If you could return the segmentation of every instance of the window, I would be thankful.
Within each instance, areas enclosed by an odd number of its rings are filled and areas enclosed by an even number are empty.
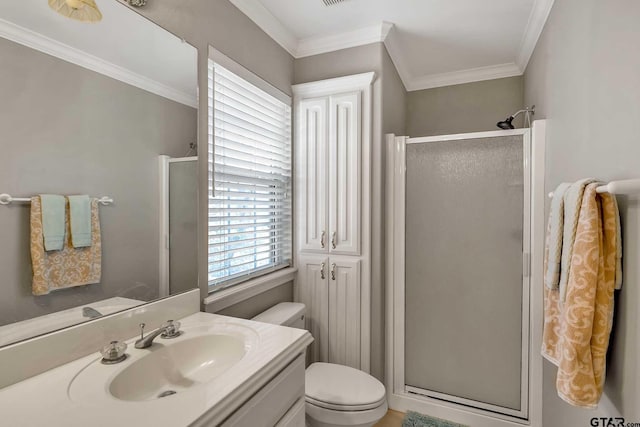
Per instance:
[[[273,94],[274,89],[234,63],[234,70],[244,71],[243,77],[231,71],[227,57],[223,67],[217,60],[209,60],[209,183],[208,244],[208,279],[210,292],[290,265],[291,259],[291,104]]]

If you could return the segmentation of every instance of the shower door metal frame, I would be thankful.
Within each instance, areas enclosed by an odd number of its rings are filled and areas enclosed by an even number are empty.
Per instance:
[[[484,132],[417,138],[387,136],[387,155],[388,159],[386,188],[387,200],[387,316],[386,335],[388,340],[386,374],[388,395],[391,408],[401,410],[422,410],[434,416],[471,423],[475,426],[519,425],[530,424],[530,409],[539,410],[538,398],[531,394],[541,386],[541,379],[531,375],[541,376],[541,360],[537,357],[532,358],[530,350],[538,342],[540,333],[533,323],[538,317],[532,319],[533,307],[541,304],[541,300],[532,290],[532,274],[541,262],[540,245],[536,238],[535,260],[536,266],[531,266],[533,249],[532,233],[544,228],[544,220],[540,223],[540,197],[544,197],[544,148],[532,151],[532,132],[528,129]],[[524,189],[523,214],[523,265],[521,393],[520,411],[413,387],[406,385],[404,368],[405,354],[405,252],[406,144],[426,143],[509,136],[523,135],[523,167]],[[544,123],[538,123],[538,127],[544,134]],[[538,164],[532,169],[532,161],[535,157]],[[537,195],[533,197],[534,184]],[[544,211],[544,199],[542,199],[542,211]],[[534,361],[534,366],[530,366],[530,359]]]
[[[198,158],[197,156],[175,158],[165,155],[158,156],[159,174],[159,190],[160,194],[159,201],[159,234],[160,238],[159,251],[159,297],[165,297],[170,295],[170,252],[169,229],[170,225],[169,210],[170,204],[169,189],[170,163],[191,162],[197,162]]]

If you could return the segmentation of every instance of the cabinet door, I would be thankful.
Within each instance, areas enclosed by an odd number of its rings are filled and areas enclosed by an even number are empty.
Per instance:
[[[329,244],[330,251],[337,254],[360,255],[361,182],[361,92],[335,95],[330,97],[329,141],[330,153],[329,171],[330,189],[329,227],[330,231]]]
[[[229,417],[221,424],[214,424],[221,427],[271,426],[278,425],[280,420],[289,413],[290,409],[304,396],[305,364],[302,356],[299,356],[258,391]]]
[[[330,258],[329,281],[329,357],[328,362],[350,366],[359,369],[361,360],[360,350],[361,346],[361,282],[360,275],[361,261],[348,259]]]
[[[327,252],[329,235],[327,218],[328,206],[328,146],[328,131],[327,112],[329,100],[327,97],[302,100],[299,104],[295,153],[296,159],[296,190],[298,220],[296,228],[299,240],[299,250]]]
[[[325,362],[328,361],[328,342],[329,324],[328,319],[329,313],[328,288],[329,262],[328,258],[321,256],[306,256],[299,258],[298,265],[298,274],[297,281],[299,301],[306,305],[306,329],[311,333],[314,338],[313,344],[309,347],[308,354],[308,359],[310,363],[321,361]]]

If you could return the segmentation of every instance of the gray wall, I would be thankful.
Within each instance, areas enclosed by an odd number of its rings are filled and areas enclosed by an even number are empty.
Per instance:
[[[309,82],[367,72],[374,71],[377,73],[377,79],[379,79],[382,69],[382,54],[383,46],[380,42],[366,45],[297,59],[294,62],[294,84]]]
[[[385,47],[382,49],[382,75],[383,79],[382,86],[382,98],[383,102],[382,109],[382,122],[383,134],[392,133],[399,135],[406,135],[407,102],[408,94],[393,62]]]
[[[548,118],[547,155],[547,190],[551,190],[562,181],[570,181],[585,177],[596,177],[603,180],[637,178],[639,174],[640,145],[637,140],[640,133],[640,58],[637,54],[640,37],[640,3],[629,0],[556,0],[548,21],[525,73],[525,101],[537,105],[536,118]],[[640,421],[640,315],[640,268],[637,262],[639,257],[640,209],[638,199],[619,197],[623,222],[624,284],[617,297],[614,330],[609,357],[605,392],[619,411],[630,421]],[[547,362],[544,375],[544,426],[585,425],[594,412],[575,409],[561,402],[555,395],[555,368]]]
[[[299,59],[294,61],[294,83],[302,83],[373,71],[377,73],[373,88],[374,107],[373,112],[372,158],[372,214],[371,218],[372,238],[372,260],[382,260],[384,228],[382,213],[384,198],[383,176],[384,170],[384,132],[404,133],[404,120],[405,90],[382,42],[366,45]],[[371,294],[372,298],[371,305],[372,336],[371,341],[371,373],[382,380],[384,373],[384,272],[382,263],[373,261],[372,269]]]
[[[0,105],[0,175],[1,191],[20,197],[43,193],[106,195],[115,198],[115,204],[100,209],[103,245],[102,283],[58,291],[46,296],[34,297],[31,293],[31,268],[29,248],[29,204],[0,207],[0,229],[3,233],[0,248],[0,271],[3,287],[0,303],[0,325],[14,322],[117,295],[148,300],[158,296],[158,204],[158,154],[183,155],[196,136],[196,110],[4,39],[0,39],[0,91],[3,101]]]
[[[212,46],[287,94],[291,94],[291,85],[293,78],[293,57],[265,33],[251,20],[227,0],[164,0],[160,1],[151,1],[142,9],[133,9],[187,41],[198,49],[200,61],[200,83],[201,93],[206,93],[206,64],[208,56],[208,45]],[[201,118],[207,117],[205,109]],[[201,97],[204,101],[206,106],[206,97]]]
[[[274,288],[248,299],[219,311],[215,313],[217,314],[249,319],[255,317],[256,315],[281,302],[293,301],[293,282],[289,282]]]
[[[422,90],[409,92],[407,96],[407,106],[406,129],[409,136],[414,137],[497,130],[496,123],[524,107],[523,76],[512,77]],[[520,117],[513,122],[518,127],[522,127],[522,121]]]

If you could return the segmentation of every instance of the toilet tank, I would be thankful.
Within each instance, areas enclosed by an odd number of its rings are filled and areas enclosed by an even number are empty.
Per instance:
[[[286,302],[278,304],[259,314],[252,319],[255,321],[303,329],[305,328],[305,317],[306,307],[303,303]]]

